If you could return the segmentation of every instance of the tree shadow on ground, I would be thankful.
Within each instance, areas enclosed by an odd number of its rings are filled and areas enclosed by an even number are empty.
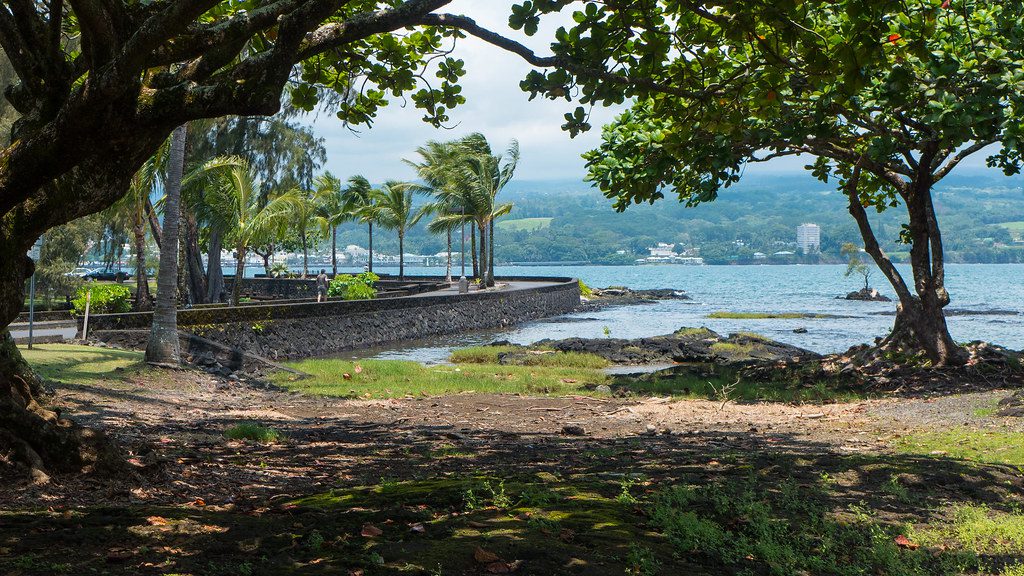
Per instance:
[[[211,417],[188,424],[147,424],[132,430],[141,438],[168,440],[127,446],[142,463],[136,477],[105,480],[67,478],[55,486],[17,489],[0,515],[0,567],[26,574],[78,573],[141,574],[350,574],[484,574],[513,568],[524,574],[693,574],[848,573],[851,566],[880,574],[960,574],[1024,562],[1024,543],[970,550],[951,542],[916,550],[896,544],[906,525],[946,526],[956,506],[983,506],[990,514],[1014,514],[1024,502],[1024,474],[1016,467],[918,455],[838,452],[834,445],[787,434],[764,435],[712,429],[684,435],[658,435],[603,439],[397,422],[368,424],[347,419],[301,419],[275,425],[289,440],[279,444],[232,443],[217,436],[236,419]],[[62,498],[81,505],[65,509]]]

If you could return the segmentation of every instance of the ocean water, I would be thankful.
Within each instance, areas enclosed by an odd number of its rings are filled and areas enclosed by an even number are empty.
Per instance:
[[[358,356],[413,359],[427,362],[444,361],[451,348],[503,340],[525,344],[546,338],[604,337],[606,328],[612,337],[633,338],[669,333],[681,327],[705,326],[723,334],[746,330],[822,353],[839,352],[855,344],[868,343],[887,333],[892,324],[895,303],[846,301],[835,298],[860,287],[858,277],[844,278],[845,265],[786,266],[671,266],[497,266],[496,275],[576,276],[592,287],[670,288],[687,291],[692,300],[609,308],[527,323],[503,330],[478,331],[422,342],[411,342],[395,347],[358,352]],[[952,334],[957,341],[986,340],[1016,349],[1024,349],[1024,265],[947,265],[947,287],[951,296],[949,326]],[[747,312],[798,312],[831,314],[840,318],[768,320],[735,320],[707,318],[714,311]],[[873,287],[893,298],[893,291],[877,271],[870,280]],[[443,268],[408,268],[408,274],[438,274]],[[902,267],[904,278],[911,278],[909,267]],[[807,328],[807,333],[793,333],[796,328]]]

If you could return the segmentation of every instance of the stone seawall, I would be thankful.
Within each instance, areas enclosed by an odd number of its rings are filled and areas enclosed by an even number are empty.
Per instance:
[[[563,278],[554,283],[525,288],[454,294],[404,297],[366,301],[340,301],[324,303],[307,303],[181,310],[178,319],[180,329],[231,347],[274,360],[291,359],[332,354],[341,351],[439,335],[453,334],[471,330],[502,327],[525,321],[567,313],[579,306],[579,290],[577,281]],[[90,331],[111,331],[147,328],[152,314],[145,313],[96,315],[90,319]]]

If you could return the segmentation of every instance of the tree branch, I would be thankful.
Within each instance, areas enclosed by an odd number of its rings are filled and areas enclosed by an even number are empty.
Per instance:
[[[871,257],[893,287],[902,304],[913,300],[913,296],[901,275],[879,244],[872,228],[864,207],[861,203],[857,189],[862,167],[855,165],[852,175],[845,185],[845,192],[848,198],[848,210],[858,225],[863,240],[865,244],[865,250]]]
[[[520,43],[477,25],[473,19],[465,16],[449,14],[426,14],[417,20],[416,24],[454,28],[459,29],[488,43],[518,55],[533,66],[545,68],[559,67],[579,76],[585,76],[617,84],[631,86],[653,92],[658,92],[693,99],[701,99],[716,94],[713,90],[696,91],[686,90],[645,78],[631,78],[625,75],[613,73],[606,70],[582,65],[572,60],[559,56],[540,57],[532,50]]]
[[[965,148],[951,157],[940,169],[935,172],[934,180],[937,181],[943,178],[951,172],[962,160],[988,146],[997,142],[995,139],[989,140],[979,141]]]

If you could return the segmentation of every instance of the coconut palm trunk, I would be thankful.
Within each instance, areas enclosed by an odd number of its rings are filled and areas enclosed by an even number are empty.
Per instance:
[[[304,230],[301,235],[302,235],[303,267],[302,277],[303,279],[307,278],[308,274],[308,240],[307,235]]]
[[[179,247],[178,236],[180,212],[180,198],[187,126],[183,125],[178,127],[172,132],[171,139],[167,180],[165,190],[165,206],[159,269],[157,284],[157,295],[150,333],[145,354],[145,361],[152,363],[180,365],[180,352],[177,325],[177,297],[178,257]]]
[[[368,262],[367,264],[369,272],[373,272],[373,224],[371,221],[368,225]]]
[[[400,230],[399,235],[399,258],[400,262],[399,273],[399,280],[404,280],[404,232]]]
[[[473,276],[476,280],[480,278],[479,271],[476,232],[476,227],[475,222],[471,224],[471,229],[470,234],[471,244],[472,264]]]
[[[446,266],[446,282],[451,283],[452,281],[452,230],[449,228],[447,231],[447,243]]]
[[[482,287],[486,287],[488,282],[487,241],[487,227],[485,223],[481,222],[476,226],[479,232],[479,265],[481,285]]]
[[[332,275],[337,277],[337,227],[332,225]]]
[[[495,286],[494,259],[494,245],[495,243],[494,238],[495,224],[493,218],[489,225],[490,230],[489,231],[490,238],[489,239],[489,256],[488,260],[489,264],[488,282],[488,286]]]

